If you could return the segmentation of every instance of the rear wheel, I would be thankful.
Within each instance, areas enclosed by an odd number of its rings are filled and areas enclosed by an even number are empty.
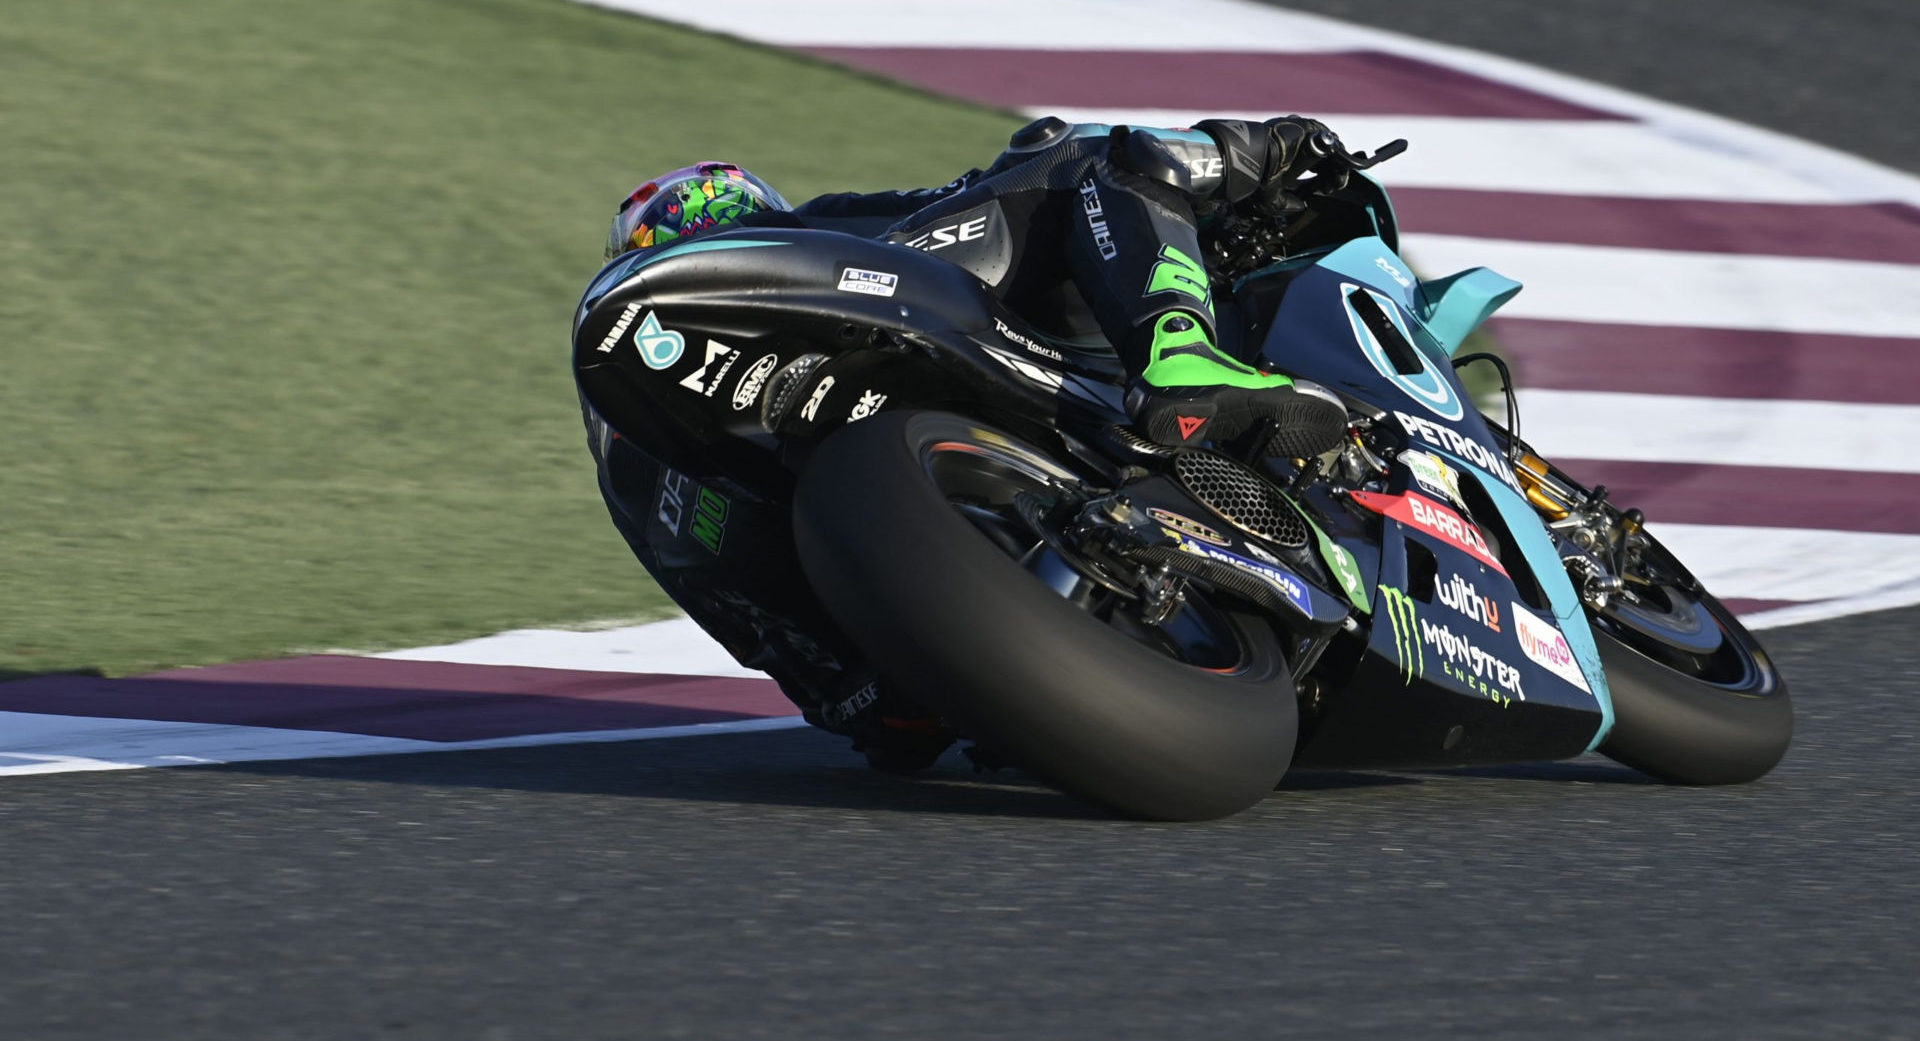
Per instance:
[[[1296,696],[1278,635],[1263,617],[1208,600],[1196,589],[1162,618],[1036,528],[1041,504],[1086,493],[1078,478],[1030,446],[962,417],[939,413],[888,413],[852,424],[821,445],[800,481],[795,508],[796,537],[803,566],[829,612],[887,675],[910,679],[917,695],[967,735],[1065,790],[1128,814],[1157,819],[1202,819],[1232,814],[1257,802],[1277,784],[1291,759],[1297,732]]]

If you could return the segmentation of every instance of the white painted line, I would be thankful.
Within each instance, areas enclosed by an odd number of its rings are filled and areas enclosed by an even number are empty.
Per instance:
[[[1510,241],[1447,235],[1409,234],[1402,241],[1407,259],[1426,273],[1444,274],[1480,265],[1525,283],[1526,289],[1502,310],[1501,315],[1608,323],[1706,327],[1893,337],[1920,337],[1920,266],[1854,260],[1763,256]]]
[[[1905,595],[1920,588],[1920,536],[1802,529],[1655,523],[1648,528],[1687,566],[1709,591],[1720,597],[1796,601],[1816,601]]]
[[[734,0],[718,5],[683,4],[665,0],[580,0],[588,4],[698,27],[707,31],[784,46],[1003,47],[1070,49],[1234,50],[1279,52],[1364,49],[1370,36],[1365,30],[1328,20],[1314,26],[1275,16],[1273,11],[1228,0],[1181,0],[1177,7],[1160,0],[969,0],[888,0],[876,4],[795,0]]]
[[[242,726],[0,712],[0,776],[129,769],[257,761],[350,757],[677,738],[791,729],[807,725],[798,715],[652,728],[539,734],[459,742],[441,742],[329,732]]]
[[[1888,610],[1920,604],[1920,582],[1882,589],[1872,593],[1812,603],[1796,604],[1742,616],[1741,621],[1748,629],[1759,630],[1805,624],[1874,611]]]
[[[1799,204],[1860,202],[1882,197],[1842,180],[1785,174],[1762,158],[1713,148],[1696,141],[1674,138],[1642,123],[1315,113],[1351,148],[1370,150],[1400,137],[1409,141],[1408,150],[1373,171],[1389,190],[1401,187]],[[1178,127],[1209,117],[1263,119],[1275,113],[1234,110],[1051,107],[1039,103],[1022,108],[1030,115],[1052,114],[1078,122]]]
[[[1757,399],[1738,399],[1536,389],[1518,391],[1523,438],[1551,460],[1589,459],[1781,467],[1892,473],[1920,473],[1920,455],[1911,447],[1920,441],[1920,406]]]
[[[765,678],[765,673],[742,666],[689,618],[598,631],[518,630],[452,644],[384,652],[370,656],[393,659],[623,673],[651,673]]]

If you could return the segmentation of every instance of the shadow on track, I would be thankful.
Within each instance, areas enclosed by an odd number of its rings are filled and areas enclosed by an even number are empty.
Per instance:
[[[1111,816],[1010,771],[977,774],[955,753],[924,774],[905,778],[871,771],[835,739],[803,732],[390,756],[242,763],[203,768],[211,771],[438,787],[562,793],[727,804],[1028,818],[1103,819]]]
[[[0,669],[0,684],[22,681],[61,677],[100,678],[105,676],[101,669],[90,667],[80,668],[42,671]]]
[[[229,764],[204,769],[232,773],[319,778],[389,784],[620,796],[690,802],[993,817],[1113,820],[1114,815],[1057,792],[1015,770],[976,772],[956,750],[924,774],[904,777],[871,771],[837,739],[804,730],[764,734],[393,756]],[[1652,784],[1636,772],[1607,763],[1582,761],[1405,773],[1321,771],[1289,774],[1277,790],[1296,793],[1349,792],[1416,786],[1451,777],[1563,783]]]

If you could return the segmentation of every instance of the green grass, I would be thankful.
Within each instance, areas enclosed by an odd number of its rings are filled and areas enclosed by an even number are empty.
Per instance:
[[[822,191],[938,183],[996,153],[1012,118],[856,77],[804,59],[551,0],[10,0],[0,24],[0,673],[92,668],[114,673],[325,648],[417,645],[534,624],[651,615],[666,607],[609,525],[595,492],[565,359],[569,312],[598,259],[611,205],[645,175],[707,157],[742,161],[797,199]]]

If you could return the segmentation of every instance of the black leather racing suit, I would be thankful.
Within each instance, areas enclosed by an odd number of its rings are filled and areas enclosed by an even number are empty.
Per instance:
[[[1155,277],[1172,251],[1198,265],[1202,257],[1196,208],[1207,209],[1228,196],[1230,163],[1238,159],[1243,167],[1232,179],[1241,197],[1251,191],[1263,172],[1251,148],[1222,147],[1215,134],[1263,144],[1265,128],[1232,121],[1208,121],[1207,129],[1115,128],[1097,124],[1070,124],[1048,116],[1015,133],[1008,149],[986,170],[972,170],[939,189],[820,196],[796,208],[795,215],[807,221],[890,220],[883,237],[935,253],[958,250],[968,242],[989,235],[1005,235],[1011,257],[997,278],[984,278],[991,290],[1017,312],[1026,313],[1025,303],[1052,294],[1064,280],[1078,287],[1105,337],[1119,353],[1130,375],[1138,377],[1148,366],[1149,329],[1156,318],[1174,309],[1197,315],[1212,339],[1215,317],[1204,277]]]

